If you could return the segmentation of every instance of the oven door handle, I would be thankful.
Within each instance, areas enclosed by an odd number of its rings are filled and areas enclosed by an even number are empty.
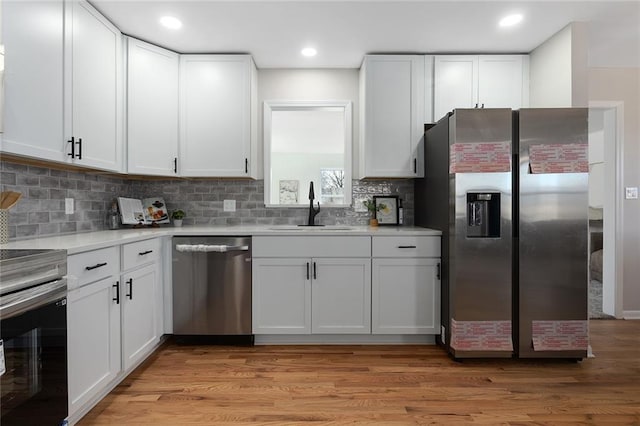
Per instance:
[[[67,280],[64,278],[59,280],[0,297],[0,316],[3,320],[8,319],[49,304],[57,300],[64,299],[67,293]],[[66,305],[66,299],[61,302]]]
[[[234,246],[230,245],[218,245],[196,244],[177,244],[175,247],[177,252],[220,252],[220,253],[236,251],[249,251],[249,245],[238,245]]]

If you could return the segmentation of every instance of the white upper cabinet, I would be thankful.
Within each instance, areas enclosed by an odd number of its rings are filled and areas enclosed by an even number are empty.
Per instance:
[[[528,106],[528,56],[516,55],[496,55],[494,56],[480,56],[478,61],[479,65],[478,80],[478,101],[486,108],[500,108],[509,107],[515,109]]]
[[[127,38],[127,123],[128,173],[171,176],[177,173],[178,141],[178,112],[179,94],[178,87],[179,55],[175,53],[132,38]]]
[[[425,57],[418,55],[375,55],[365,57],[360,74],[360,178],[373,177],[420,177],[424,175],[421,151],[424,132],[425,104]]]
[[[4,132],[1,136],[3,151],[53,161],[67,161],[66,148],[63,127],[63,78],[64,66],[63,62],[64,40],[64,1],[59,1],[2,1],[2,34],[5,50],[4,91]]]
[[[180,175],[185,176],[214,177],[256,177],[256,115],[257,105],[256,88],[257,72],[252,59],[247,55],[182,55],[180,59],[180,141],[178,169]]]
[[[472,108],[476,107],[495,108],[519,108],[528,106],[528,55],[492,55],[470,56],[447,55],[435,57],[434,66],[434,113],[433,120],[436,121],[455,108]]]
[[[66,82],[72,93],[67,93],[66,116],[65,130],[69,140],[73,139],[69,146],[74,145],[73,155],[75,164],[109,170],[118,171],[122,170],[122,77],[121,34],[117,28],[85,1],[67,2],[66,39],[70,54],[66,56]]]
[[[122,163],[122,128],[121,41],[120,32],[85,1],[55,1],[15,2],[3,2],[2,24],[5,47],[5,125],[2,143],[2,151],[45,160],[63,162],[120,172]]]

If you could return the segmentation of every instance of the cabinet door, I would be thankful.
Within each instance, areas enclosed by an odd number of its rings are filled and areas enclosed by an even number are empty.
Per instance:
[[[478,102],[478,56],[452,56],[436,56],[434,64],[434,121],[438,121],[449,112],[456,108],[473,108]]]
[[[173,175],[177,172],[178,126],[178,78],[179,56],[175,53],[132,38],[128,38],[127,89],[127,132],[128,172],[149,175]]]
[[[512,108],[517,109],[523,107],[523,57],[519,55],[497,55],[493,56],[480,56],[478,76],[479,103],[486,108]]]
[[[68,2],[71,16],[67,21],[70,41],[67,69],[67,82],[71,88],[70,100],[66,104],[71,110],[67,116],[72,118],[67,128],[69,139],[73,136],[76,141],[82,140],[75,150],[76,156],[75,164],[115,171],[122,170],[122,95],[121,79],[122,75],[121,34],[110,22],[85,1]]]
[[[121,296],[123,307],[122,329],[123,337],[123,347],[124,369],[128,370],[148,354],[159,340],[159,332],[157,328],[157,279],[157,266],[153,264],[126,274],[122,278]]]
[[[73,415],[77,410],[98,394],[113,380],[121,370],[120,319],[120,305],[117,300],[118,282],[113,276],[69,292],[68,297],[67,317],[68,331],[68,369],[69,415]]]
[[[311,259],[300,258],[288,259],[280,259],[254,258],[252,270],[252,321],[254,334],[309,334],[311,330]]]
[[[361,146],[360,163],[361,177],[423,177],[421,156],[418,150],[421,146],[420,141],[424,133],[424,104],[425,100],[424,81],[424,57],[415,55],[385,55],[381,56],[366,56],[361,71]]]
[[[252,70],[254,66],[251,57],[244,55],[182,55],[180,59],[181,66],[180,103],[180,145],[179,172],[181,176],[246,177],[250,176],[249,170],[253,165],[249,164],[251,144],[252,94]]]
[[[2,1],[2,36],[5,47],[4,92],[4,133],[0,135],[2,151],[54,161],[67,161],[63,124],[63,93],[64,1]]]
[[[371,259],[329,259],[323,258],[321,259],[312,259],[312,333],[319,334],[339,334],[343,333],[362,334],[369,334],[371,330]]]
[[[438,334],[440,323],[440,280],[437,273],[439,259],[417,258],[407,259],[373,259],[372,288],[372,334]]]

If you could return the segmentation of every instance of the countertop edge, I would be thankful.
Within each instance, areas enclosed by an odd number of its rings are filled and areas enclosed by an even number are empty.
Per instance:
[[[300,230],[296,229],[277,229],[278,225],[252,226],[199,226],[174,227],[141,229],[130,229],[110,230],[71,234],[13,241],[0,245],[0,249],[65,249],[69,255],[85,252],[118,245],[131,243],[157,237],[188,236],[293,236],[398,236],[440,236],[441,232],[433,229],[417,227],[383,227],[351,226],[347,229]]]

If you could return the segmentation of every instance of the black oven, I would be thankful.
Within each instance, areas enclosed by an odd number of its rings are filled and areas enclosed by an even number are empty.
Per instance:
[[[11,256],[2,252],[4,258],[0,259],[0,277],[2,293],[0,297],[0,422],[1,426],[16,425],[60,425],[64,423],[68,414],[67,366],[66,280],[63,276],[66,272],[66,252],[30,251],[29,258],[22,258],[15,253]]]

